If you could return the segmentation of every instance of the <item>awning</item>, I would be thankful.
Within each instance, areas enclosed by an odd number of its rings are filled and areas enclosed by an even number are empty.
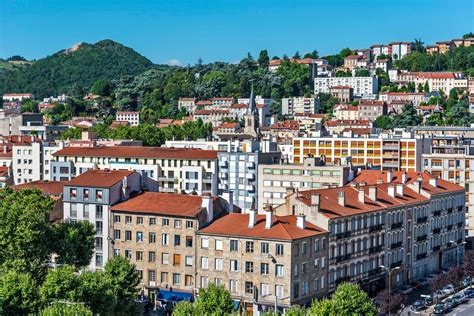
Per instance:
[[[177,302],[185,300],[186,301],[191,301],[193,297],[191,293],[185,292],[170,291],[164,290],[158,290],[157,293],[157,299],[166,301]]]
[[[234,300],[234,311],[238,311],[240,306],[240,300]]]

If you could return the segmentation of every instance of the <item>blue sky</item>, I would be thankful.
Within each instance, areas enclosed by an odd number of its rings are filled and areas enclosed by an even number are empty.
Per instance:
[[[256,57],[261,49],[267,49],[270,55],[293,54],[297,50],[303,53],[317,49],[321,55],[335,53],[344,47],[363,48],[375,43],[384,43],[392,41],[409,41],[419,37],[426,43],[455,38],[474,30],[474,0],[401,0],[397,1],[357,0],[316,0],[310,1],[252,0],[87,0],[0,0],[0,58],[18,54],[30,59],[40,58],[79,42],[95,42],[102,39],[112,39],[130,47],[157,63],[193,64],[201,57],[205,63],[219,60],[233,62],[240,60],[248,51]]]

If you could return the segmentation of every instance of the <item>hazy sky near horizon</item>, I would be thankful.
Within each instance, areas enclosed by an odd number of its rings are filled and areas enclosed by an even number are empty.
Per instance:
[[[20,54],[28,59],[38,59],[79,42],[95,42],[102,39],[111,39],[130,47],[156,63],[193,64],[201,57],[204,62],[221,61],[234,62],[240,60],[249,52],[256,57],[261,49],[267,49],[270,55],[293,55],[296,50],[303,53],[316,49],[323,55],[335,53],[345,47],[364,48],[376,43],[387,43],[391,41],[411,41],[419,37],[427,44],[458,37],[474,30],[474,0],[401,0],[397,1],[355,0],[316,0],[310,1],[254,0],[38,0],[0,0],[0,59]]]

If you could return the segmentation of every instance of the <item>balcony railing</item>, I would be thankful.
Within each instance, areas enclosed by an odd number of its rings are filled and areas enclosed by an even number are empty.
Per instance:
[[[374,268],[376,269],[369,270],[368,273],[369,277],[374,276],[378,274],[380,274],[381,270],[380,268]]]
[[[375,232],[382,230],[382,229],[384,225],[382,224],[377,224],[379,225],[374,225],[369,227],[369,231],[370,233]]]
[[[393,269],[393,268],[402,266],[403,262],[402,264],[402,261],[397,261],[399,262],[395,262],[390,265],[390,268]]]
[[[419,260],[423,259],[427,257],[427,254],[425,253],[420,253],[422,254],[417,254],[416,259]]]
[[[424,235],[418,236],[417,239],[418,243],[420,241],[423,241],[427,239],[427,235],[426,234]]]
[[[457,224],[458,229],[459,228],[462,228],[464,224],[465,223],[461,222]]]
[[[441,232],[441,228],[435,228],[432,230],[433,234],[437,234]]]
[[[453,211],[453,209],[451,208],[447,210],[447,214],[451,214]]]
[[[446,227],[447,231],[451,231],[453,227],[453,225],[449,225]]]
[[[433,216],[440,216],[441,215],[441,211],[439,209],[438,211],[434,211],[433,214]]]
[[[351,258],[351,254],[346,254],[344,255],[343,255],[335,257],[336,263],[342,262],[348,260],[352,259]]]
[[[351,232],[349,231],[345,232],[339,233],[335,235],[336,239],[338,240],[346,238],[349,238],[351,236]]]
[[[335,282],[335,286],[339,285],[340,284],[345,282],[349,282],[351,279],[351,277],[349,276],[345,276],[347,277],[342,277],[338,278]]]
[[[436,245],[438,246],[434,246],[432,250],[435,251],[439,251],[441,249],[440,245]]]
[[[421,217],[417,219],[417,222],[418,224],[427,222],[427,218],[428,220],[427,216],[423,216],[425,217]]]
[[[391,224],[391,229],[397,229],[402,227],[403,226],[403,222],[397,222],[399,223],[395,223]]]
[[[391,249],[393,249],[401,247],[403,244],[403,243],[401,240],[400,242],[392,243],[391,245]]]
[[[369,254],[376,253],[376,252],[380,252],[382,249],[382,245],[377,245],[379,246],[370,247],[369,250]]]

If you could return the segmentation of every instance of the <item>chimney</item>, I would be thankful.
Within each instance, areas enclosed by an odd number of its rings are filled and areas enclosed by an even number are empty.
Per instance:
[[[130,197],[130,188],[128,184],[128,178],[125,176],[122,181],[122,189],[124,197],[124,200],[128,200]]]
[[[414,181],[412,185],[415,192],[420,193],[421,193],[422,182],[421,180],[418,180]]]
[[[253,228],[255,226],[256,222],[256,218],[257,210],[253,209],[252,209],[250,210],[249,211],[249,221],[248,226],[249,228]]]
[[[208,194],[204,194],[201,196],[202,202],[201,207],[206,208],[206,223],[208,223],[212,221],[214,216],[213,204],[212,200],[211,195],[207,193]]]
[[[3,146],[3,153],[5,153],[5,155],[8,151],[8,146]]]
[[[339,205],[344,207],[345,205],[345,195],[344,190],[343,192],[342,190],[338,192],[338,203]]]
[[[318,206],[319,208],[320,202],[320,195],[317,193],[311,195],[311,206]]]
[[[297,221],[296,223],[298,228],[303,229],[305,229],[305,217],[307,217],[303,214],[299,214],[301,215],[297,215]]]
[[[391,170],[390,169],[387,173],[387,183],[391,183],[393,178],[393,174]]]
[[[271,206],[272,205],[267,205],[265,208],[266,221],[265,224],[265,229],[270,229],[273,225],[273,210]]]
[[[295,191],[296,190],[292,187],[287,187],[286,190],[286,196],[288,196],[294,193]]]
[[[436,188],[438,187],[438,178],[435,176],[431,176],[433,177],[430,177],[429,181],[429,185],[430,185]]]
[[[388,192],[389,196],[394,197],[395,197],[395,186],[391,185],[389,186],[388,187]]]
[[[397,184],[396,187],[396,193],[399,195],[404,196],[404,185],[402,184]]]
[[[227,212],[229,213],[233,213],[233,191],[225,191],[227,192],[223,192],[221,196],[223,199],[227,201]]]
[[[365,191],[363,189],[359,189],[358,194],[358,199],[360,203],[364,204],[365,202]]]
[[[404,172],[402,175],[402,183],[405,184],[406,183],[408,178],[407,173],[408,172]]]
[[[369,199],[375,202],[377,201],[377,187],[373,186],[370,186],[369,189]]]

